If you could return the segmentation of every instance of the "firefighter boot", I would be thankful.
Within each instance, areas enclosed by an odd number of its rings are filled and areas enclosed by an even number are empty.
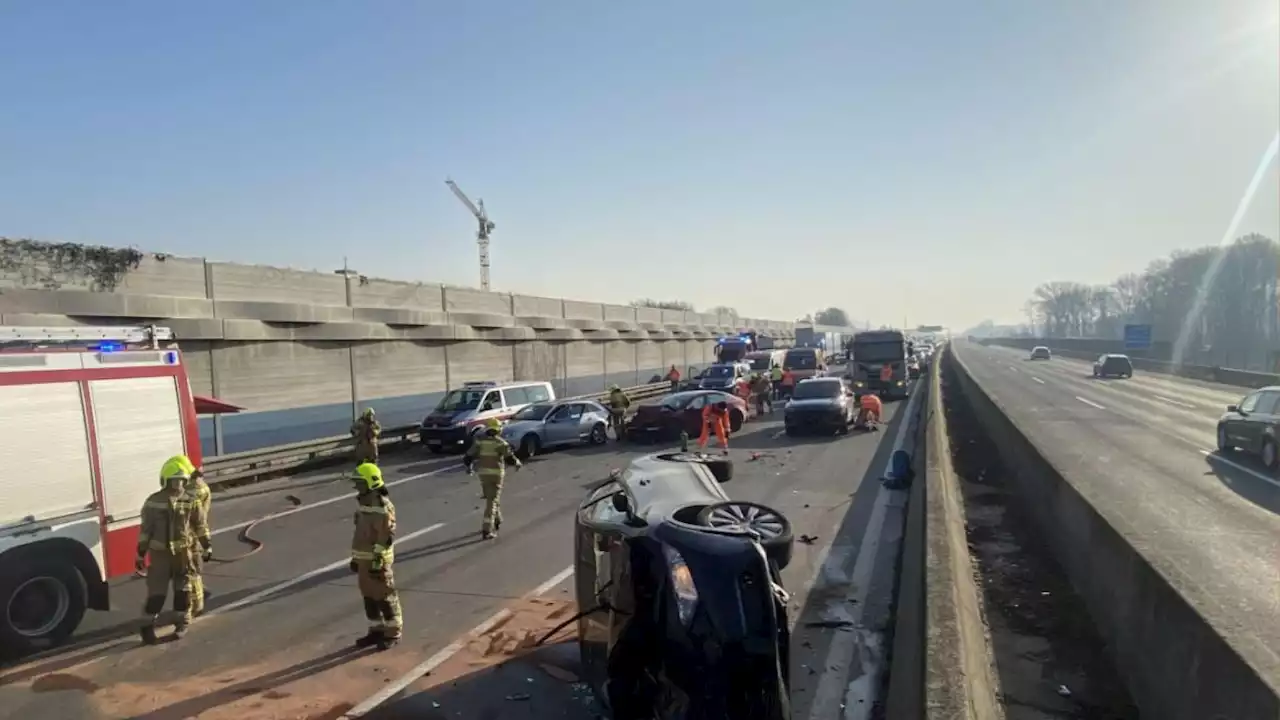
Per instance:
[[[361,648],[371,647],[375,645],[381,645],[385,640],[383,632],[380,628],[370,628],[366,634],[355,641],[356,647]]]
[[[158,642],[155,624],[147,624],[140,627],[140,636],[141,640],[144,645],[154,645]]]

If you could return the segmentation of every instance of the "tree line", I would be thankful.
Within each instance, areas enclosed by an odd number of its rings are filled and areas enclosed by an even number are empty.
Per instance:
[[[1280,243],[1259,234],[1249,234],[1226,246],[1210,246],[1179,252],[1153,262],[1142,272],[1125,274],[1106,286],[1060,281],[1042,283],[1024,306],[1032,334],[1051,338],[1084,337],[1122,340],[1125,324],[1149,324],[1155,341],[1178,342],[1186,361],[1237,367],[1268,367],[1280,341],[1280,321],[1277,317],[1277,278],[1280,274]]]

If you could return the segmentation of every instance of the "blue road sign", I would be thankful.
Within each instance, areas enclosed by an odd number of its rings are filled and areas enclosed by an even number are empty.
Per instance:
[[[1147,324],[1126,324],[1124,327],[1124,340],[1125,348],[1129,350],[1144,350],[1151,348],[1151,340],[1152,334],[1151,325]]]

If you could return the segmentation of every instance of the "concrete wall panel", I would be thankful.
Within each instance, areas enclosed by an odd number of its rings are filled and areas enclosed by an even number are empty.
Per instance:
[[[363,282],[353,279],[351,285],[352,303],[353,307],[410,309],[440,312],[444,311],[443,287],[437,284],[412,283],[373,279]]]
[[[253,265],[243,265],[227,263],[210,263],[213,286],[212,299],[219,301],[273,302],[341,306],[346,306],[345,278],[335,274],[325,275],[320,273]]]
[[[604,316],[603,311],[603,307],[598,303],[591,303],[569,300],[563,300],[564,312],[564,317],[572,319],[603,320]]]
[[[552,382],[558,395],[564,396],[566,388],[565,377],[564,351],[565,343],[539,341],[517,343],[514,347],[514,377],[518,380],[543,380]]]
[[[651,308],[644,307],[635,309],[637,322],[662,323],[662,310],[655,308]]]
[[[605,321],[622,321],[634,323],[636,320],[636,308],[629,306],[605,304],[601,306]]]
[[[683,342],[676,340],[667,340],[660,343],[662,358],[662,368],[669,369],[673,364],[678,369],[683,376],[687,374],[688,362],[687,364],[685,350]]]
[[[665,375],[669,366],[664,364],[663,343],[651,341],[643,341],[634,345],[636,353],[637,379],[639,383],[647,383],[652,375]]]
[[[445,352],[443,343],[398,340],[378,342],[361,342],[354,345],[355,364],[360,401],[414,395],[425,395],[443,392],[446,388]]]
[[[683,324],[685,312],[681,311],[664,309],[662,311],[662,320],[664,324]]]
[[[604,389],[605,367],[604,362],[605,344],[593,342],[581,341],[570,343],[565,347],[566,379],[566,395],[575,395],[598,392]]]
[[[192,394],[196,395],[211,396],[216,395],[213,388],[211,343],[207,341],[190,341],[181,343],[182,358],[188,377]]]
[[[450,388],[456,388],[469,381],[486,381],[505,382],[513,379],[514,365],[512,342],[475,341],[449,344],[447,351]]]
[[[312,406],[324,403],[351,403],[350,362],[346,344],[333,342],[281,342],[265,341],[224,343],[213,352],[214,371],[218,377],[221,398],[245,407],[252,412]]]
[[[446,312],[473,313],[486,313],[511,316],[511,295],[504,293],[496,293],[464,288],[444,287],[444,306]]]
[[[621,341],[611,341],[603,344],[605,348],[606,385],[617,384],[626,387],[636,385],[636,343],[629,343]]]
[[[563,300],[533,296],[513,295],[512,300],[515,317],[543,317],[564,318]]]

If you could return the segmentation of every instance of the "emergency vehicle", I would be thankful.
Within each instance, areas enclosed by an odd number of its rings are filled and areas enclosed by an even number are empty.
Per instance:
[[[133,573],[142,503],[159,488],[159,467],[171,455],[186,454],[199,467],[202,455],[196,415],[211,412],[233,412],[240,409],[208,398],[193,397],[182,357],[168,328],[79,326],[62,328],[0,327],[0,515],[0,650],[22,654],[56,644],[72,635],[88,609],[109,610],[109,580]]]

